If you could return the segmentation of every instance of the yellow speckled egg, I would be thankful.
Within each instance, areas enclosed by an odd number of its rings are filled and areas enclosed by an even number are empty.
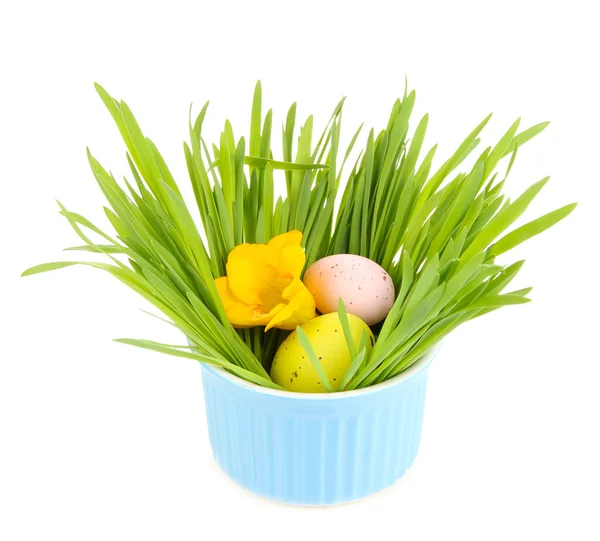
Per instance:
[[[320,316],[309,321],[301,326],[308,337],[334,390],[338,387],[343,376],[351,363],[351,357],[337,312]],[[326,392],[309,357],[299,342],[297,333],[295,330],[286,338],[277,351],[272,364],[270,375],[274,382],[291,391],[310,393]],[[369,338],[367,347],[369,353],[374,343],[373,335],[367,324],[356,316],[348,314],[348,318],[355,346],[358,346],[363,329]]]
[[[380,265],[365,257],[349,254],[339,254],[326,257],[314,263],[306,270],[303,281],[315,299],[317,309],[322,313],[336,312],[338,307],[338,299],[342,299],[348,313],[357,316],[370,326],[378,323],[384,319],[391,309],[395,300],[395,290],[393,282],[390,276]]]

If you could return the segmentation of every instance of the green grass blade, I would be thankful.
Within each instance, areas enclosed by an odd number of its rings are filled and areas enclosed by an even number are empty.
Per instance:
[[[250,154],[257,156],[260,156],[261,138],[261,126],[262,118],[261,114],[262,100],[262,91],[261,82],[257,81],[255,88],[252,106],[251,116],[250,139],[249,144]]]
[[[342,378],[340,384],[337,389],[337,392],[341,392],[345,390],[347,385],[352,379],[365,360],[366,354],[366,349],[362,349],[353,359],[349,367]]]
[[[343,331],[350,354],[352,360],[356,357],[356,350],[348,316],[343,300],[340,298],[338,301],[338,315]]]
[[[507,204],[479,233],[474,239],[463,255],[462,261],[466,262],[471,257],[488,246],[493,240],[519,218],[525,211],[529,205],[547,182],[550,177],[546,177],[529,188],[512,204]]]
[[[29,268],[24,271],[21,275],[23,277],[50,271],[60,269],[79,264],[78,262],[51,262],[37,265]]]
[[[127,252],[123,247],[112,245],[98,245],[94,246],[84,245],[76,246],[65,248],[64,251],[86,251],[96,253],[123,254]]]
[[[245,156],[244,161],[245,164],[253,167],[264,169],[269,164],[273,170],[296,171],[300,172],[307,171],[325,169],[330,167],[326,164],[312,163],[294,162],[282,161],[255,156]]]
[[[556,224],[570,214],[576,207],[578,203],[572,203],[544,215],[539,218],[524,225],[507,234],[494,244],[491,251],[492,255],[496,256],[506,252],[518,245],[535,236]]]
[[[334,392],[328,378],[311,343],[309,338],[301,327],[297,325],[296,330],[300,344],[307,354],[312,363],[319,378],[324,387],[327,392]]]
[[[546,121],[533,126],[516,135],[513,140],[511,144],[505,151],[504,156],[509,154],[514,151],[516,147],[524,144],[543,131],[550,123],[549,121]]]
[[[178,347],[174,347],[148,340],[120,338],[113,341],[120,343],[171,355],[194,360],[221,367],[248,381],[256,384],[262,386],[279,390],[285,390],[269,379],[260,376],[250,371],[228,362],[222,359],[214,358],[192,352],[184,351]]]

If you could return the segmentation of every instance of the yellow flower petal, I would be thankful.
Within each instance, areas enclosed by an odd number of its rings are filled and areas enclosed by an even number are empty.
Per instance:
[[[312,296],[299,278],[305,263],[305,253],[301,246],[302,232],[292,231],[275,237],[267,244],[243,244],[235,247],[229,255],[226,267],[227,275],[215,281],[219,295],[222,300],[228,318],[235,327],[246,327],[266,324],[266,330],[275,327],[292,330],[297,326],[315,317],[315,304]]]
[[[286,246],[281,253],[281,259],[278,265],[278,270],[280,274],[292,278],[299,278],[305,263],[306,258],[304,250],[299,246]]]
[[[279,235],[270,240],[266,246],[273,249],[274,257],[279,273],[290,278],[299,278],[305,263],[305,253],[301,246],[302,236],[301,232],[295,230],[290,232]]]
[[[277,268],[277,253],[266,245],[252,244],[243,244],[236,247],[229,255],[226,267],[229,280],[229,286],[236,297],[245,303],[259,305],[265,303],[272,306],[277,304],[281,296],[281,290],[288,285],[280,283]]]
[[[220,297],[223,302],[227,317],[234,327],[239,328],[250,327],[260,325],[265,325],[272,319],[272,315],[263,314],[257,305],[249,305],[242,302],[234,295],[229,286],[227,276],[214,280]]]
[[[281,250],[287,246],[300,246],[302,239],[302,232],[295,230],[289,232],[278,235],[274,237],[269,241],[267,245],[277,250]]]
[[[267,325],[266,330],[274,327],[289,330],[294,330],[297,325],[301,325],[312,319],[316,316],[314,298],[301,280],[295,279],[284,292],[283,298],[290,301],[284,308],[275,315]]]
[[[226,310],[239,301],[239,300],[231,291],[229,287],[228,278],[226,277],[220,277],[215,280],[215,285],[222,301],[225,309]]]

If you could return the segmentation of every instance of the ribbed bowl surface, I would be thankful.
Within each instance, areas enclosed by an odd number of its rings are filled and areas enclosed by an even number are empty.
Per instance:
[[[414,461],[420,441],[429,364],[438,349],[429,352],[406,372],[388,382],[362,390],[329,394],[307,394],[275,391],[248,383],[220,369],[202,365],[203,382],[210,441],[215,458],[226,473],[239,484],[255,493],[281,502],[305,505],[327,505],[355,500],[377,492],[391,485],[404,474]]]

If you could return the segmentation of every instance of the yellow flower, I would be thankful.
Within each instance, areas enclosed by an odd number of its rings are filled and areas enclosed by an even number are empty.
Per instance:
[[[305,263],[305,253],[301,246],[302,232],[292,231],[275,237],[266,244],[243,244],[238,246],[229,254],[226,268],[228,276],[215,279],[216,285],[228,318],[234,326],[239,328],[266,325],[266,331],[273,327],[291,330],[315,317],[315,305],[314,298],[299,278]]]

